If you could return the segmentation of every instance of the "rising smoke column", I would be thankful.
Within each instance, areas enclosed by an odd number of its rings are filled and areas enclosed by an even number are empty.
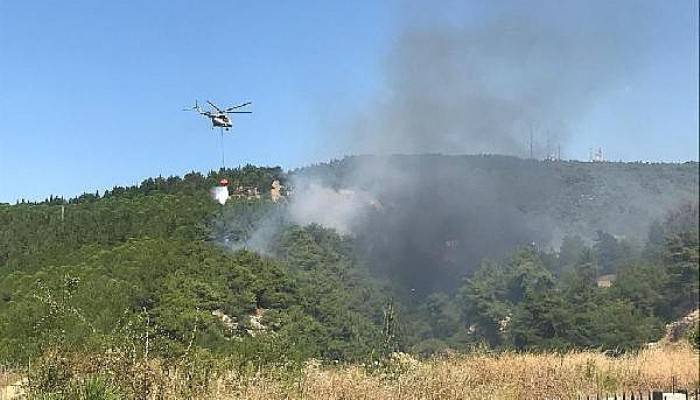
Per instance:
[[[395,153],[414,154],[436,153],[451,154],[495,153],[528,156],[530,132],[535,131],[535,156],[542,158],[556,143],[565,146],[574,122],[645,61],[642,43],[649,37],[644,27],[650,15],[643,5],[591,3],[529,4],[516,7],[467,23],[447,23],[428,12],[420,24],[406,23],[386,58],[383,91],[338,131],[328,135],[339,140],[344,153],[379,154],[383,157],[354,157],[337,162],[333,171],[315,176],[313,171],[303,171],[305,184],[298,184],[287,208],[288,218],[298,224],[317,223],[355,237],[375,270],[423,293],[453,289],[463,274],[475,266],[484,256],[499,256],[519,245],[546,244],[553,238],[552,222],[544,215],[533,215],[525,205],[541,204],[562,191],[562,182],[548,169],[530,166],[524,161],[506,157],[484,158],[404,157]],[[378,210],[348,193],[365,193],[383,206]],[[641,29],[626,27],[627,34],[620,31],[620,17]]]
[[[597,102],[645,63],[644,42],[649,39],[653,9],[637,3],[530,3],[493,6],[497,11],[479,18],[467,18],[471,1],[448,19],[433,12],[434,2],[415,13],[421,18],[408,17],[385,59],[383,87],[374,99],[343,125],[339,139],[344,153],[361,153],[385,157],[357,157],[341,161],[342,172],[335,174],[334,189],[366,190],[386,207],[370,218],[352,219],[357,210],[332,210],[332,214],[354,222],[353,230],[375,266],[408,285],[422,286],[424,293],[458,284],[460,275],[475,266],[483,256],[499,256],[519,245],[547,245],[556,234],[548,215],[533,216],[523,204],[541,204],[562,191],[561,182],[552,173],[538,172],[519,181],[512,179],[516,171],[508,174],[509,169],[522,167],[521,162],[506,158],[486,160],[506,175],[479,168],[480,160],[401,157],[395,154],[502,154],[528,157],[531,133],[534,137],[534,156],[541,159],[566,145],[574,126]],[[322,214],[325,208],[315,207],[307,205]],[[461,22],[459,12],[467,13]]]
[[[558,144],[565,146],[573,125],[595,105],[597,100],[624,82],[624,78],[645,64],[644,42],[651,34],[653,11],[637,2],[611,5],[601,2],[570,3],[564,2],[528,2],[522,6],[516,4],[478,19],[469,17],[469,6],[456,7],[455,14],[463,13],[464,23],[455,16],[449,21],[435,13],[433,3],[420,9],[421,19],[407,17],[403,29],[386,57],[384,72],[384,87],[373,101],[347,124],[346,146],[353,148],[353,152],[376,154],[411,153],[475,154],[482,153],[528,156],[530,133],[535,133],[535,155],[542,158],[555,150]]]

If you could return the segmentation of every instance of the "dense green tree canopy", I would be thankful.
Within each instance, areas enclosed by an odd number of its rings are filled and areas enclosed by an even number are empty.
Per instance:
[[[274,179],[287,179],[280,168],[246,168],[147,180],[135,187],[116,187],[102,194],[86,194],[67,200],[52,196],[44,202],[0,206],[0,363],[22,363],[54,346],[86,352],[120,348],[148,338],[151,353],[167,358],[178,356],[192,348],[237,358],[243,362],[302,361],[312,356],[330,360],[365,360],[397,349],[426,355],[447,349],[467,349],[482,342],[496,348],[531,349],[599,348],[623,350],[635,348],[663,335],[663,325],[698,307],[698,204],[683,206],[651,227],[647,243],[637,243],[599,230],[592,242],[576,236],[564,237],[559,250],[544,250],[534,246],[515,248],[507,255],[486,260],[439,291],[414,290],[415,279],[393,279],[397,266],[386,268],[357,248],[364,238],[345,236],[319,225],[297,226],[284,219],[284,202],[276,204],[265,195]],[[225,176],[234,186],[260,187],[261,198],[235,198],[223,207],[210,200],[207,190]],[[266,223],[278,227],[264,236],[265,246],[249,247]],[[597,281],[602,275],[615,276],[611,287],[599,287]]]

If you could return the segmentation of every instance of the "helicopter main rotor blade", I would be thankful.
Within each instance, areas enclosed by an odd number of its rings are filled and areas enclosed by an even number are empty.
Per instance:
[[[239,113],[249,113],[249,114],[253,112],[251,111],[227,111],[224,113],[228,114]]]
[[[223,113],[223,110],[222,110],[217,106],[213,103],[211,101],[207,100],[207,103],[215,109],[220,113]]]
[[[245,102],[245,103],[238,105],[230,107],[226,109],[227,112],[232,110],[244,107],[248,105],[252,104],[252,102]]]

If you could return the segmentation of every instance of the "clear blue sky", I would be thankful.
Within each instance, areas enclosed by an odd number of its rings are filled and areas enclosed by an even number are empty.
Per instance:
[[[234,134],[226,137],[227,166],[249,163],[293,168],[344,154],[346,149],[325,145],[333,133],[334,119],[352,118],[353,113],[382,93],[386,59],[402,30],[421,20],[421,9],[399,1],[138,1],[0,1],[0,202],[13,202],[20,198],[39,200],[51,194],[68,195],[137,183],[145,177],[216,169],[220,163],[218,137],[203,118],[179,110],[197,100],[211,99],[226,104],[252,99],[254,114],[241,116],[235,120]],[[586,159],[589,147],[602,146],[612,160],[698,160],[698,0],[653,2],[655,16],[646,39],[649,62],[629,75],[623,83],[603,94],[593,107],[570,124],[575,134],[567,149],[569,158]],[[449,23],[468,24],[475,20],[492,18],[528,2],[452,1],[429,12]],[[535,4],[528,12],[566,24],[574,16],[539,10]],[[634,25],[625,28],[624,13],[617,29],[637,30]]]

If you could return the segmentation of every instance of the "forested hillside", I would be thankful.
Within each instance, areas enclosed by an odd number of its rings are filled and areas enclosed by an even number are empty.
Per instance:
[[[556,251],[567,237],[578,237],[588,246],[593,246],[597,240],[610,236],[626,245],[639,248],[646,242],[650,229],[665,219],[668,213],[698,199],[698,163],[670,164],[628,163],[596,163],[528,160],[504,156],[395,155],[386,157],[357,156],[292,172],[292,181],[303,184],[309,181],[337,189],[348,188],[359,194],[355,197],[370,197],[375,205],[359,211],[355,200],[339,211],[337,205],[345,196],[330,197],[326,202],[304,199],[313,207],[329,211],[313,213],[307,221],[351,227],[376,273],[396,280],[424,295],[439,291],[457,291],[463,276],[471,274],[485,258],[506,258],[516,247],[533,245],[543,251]],[[327,192],[318,189],[316,197],[322,198]],[[610,263],[605,260],[603,274]]]
[[[269,188],[273,179],[280,178],[280,169],[244,167],[203,176],[195,173],[179,178],[147,180],[137,187],[111,189],[103,195],[85,195],[65,201],[56,197],[41,203],[4,206],[0,209],[2,272],[0,283],[1,356],[6,360],[25,360],[59,343],[87,351],[152,330],[154,352],[170,356],[182,353],[189,343],[223,354],[250,352],[274,361],[283,352],[286,357],[308,357],[351,358],[369,353],[379,333],[382,305],[374,286],[358,265],[343,238],[319,227],[290,227],[279,240],[279,257],[264,257],[244,251],[234,253],[210,241],[216,216],[223,211],[209,198],[208,189],[224,176],[237,185]],[[227,211],[243,215],[251,209],[271,207],[269,199],[244,199],[229,204]],[[253,329],[274,330],[275,334],[254,336]],[[256,311],[263,319],[250,322]]]
[[[698,198],[699,188],[699,166],[697,162],[675,163],[546,161],[497,155],[395,155],[391,156],[354,156],[293,171],[293,175],[311,177],[333,187],[354,187],[374,193],[385,206],[425,210],[431,215],[438,209],[453,218],[478,217],[481,213],[484,225],[508,227],[517,234],[526,231],[542,245],[553,243],[558,247],[564,235],[577,235],[592,239],[598,229],[620,236],[643,240],[652,221],[662,219],[668,211]],[[501,221],[491,216],[506,213],[514,221]],[[469,209],[478,209],[478,213],[468,214]],[[506,234],[515,235],[510,232],[499,232],[500,236]],[[437,218],[448,218],[438,213]]]
[[[398,350],[428,355],[448,349],[464,351],[476,347],[519,349],[599,348],[621,350],[637,348],[664,335],[664,325],[698,307],[698,246],[697,163],[671,164],[556,163],[498,157],[409,156],[382,160],[355,158],[286,173],[279,168],[245,167],[202,175],[149,179],[139,185],[66,199],[52,197],[43,202],[0,206],[0,364],[22,364],[57,350],[88,354],[128,349],[168,359],[195,352],[259,365],[284,359],[296,364],[313,357],[328,360],[373,360]],[[312,180],[332,189],[365,190],[377,201],[350,232],[341,234],[327,225],[301,223],[294,216],[295,198],[301,198],[302,180]],[[223,177],[234,187],[258,187],[260,196],[237,197],[220,207],[207,193]],[[273,180],[280,180],[292,193],[285,201],[273,202],[268,194]],[[251,240],[264,229],[265,251]]]

